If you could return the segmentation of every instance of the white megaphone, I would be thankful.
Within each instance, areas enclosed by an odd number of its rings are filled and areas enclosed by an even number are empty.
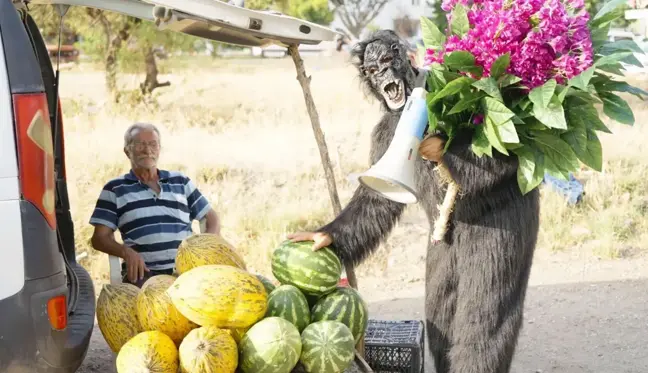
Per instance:
[[[379,193],[392,201],[408,204],[416,203],[418,199],[415,177],[415,162],[418,155],[419,146],[427,129],[428,123],[428,115],[426,99],[427,91],[421,87],[415,87],[407,100],[395,131],[394,136],[387,150],[380,160],[368,170],[358,176],[358,181],[365,186]]]

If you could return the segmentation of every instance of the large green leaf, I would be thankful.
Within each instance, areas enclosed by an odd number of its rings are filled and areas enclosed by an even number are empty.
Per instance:
[[[576,154],[578,155],[579,152],[584,152],[587,147],[587,129],[584,127],[577,127],[575,128],[571,128],[565,133],[561,134],[561,138],[570,145]]]
[[[517,173],[517,179],[520,190],[522,194],[526,194],[536,188],[544,180],[544,163],[543,161],[544,157],[536,152],[525,144],[524,146],[511,150],[518,156],[519,162]]]
[[[515,144],[519,143],[519,139],[514,123],[510,120],[503,123],[496,125],[496,129],[499,137],[503,142],[510,144]]]
[[[630,51],[616,51],[616,52],[597,58],[595,62],[594,61],[594,66],[600,68],[604,66],[610,65],[614,65],[632,55],[634,53]]]
[[[597,91],[612,91],[629,93],[633,95],[642,100],[644,100],[646,95],[648,98],[648,92],[640,88],[632,86],[625,82],[616,81],[610,80],[606,81],[597,86]]]
[[[611,22],[623,16],[625,11],[619,7],[612,11],[594,20],[590,21],[590,28],[594,31],[598,30],[606,26],[610,26]]]
[[[469,30],[470,26],[466,8],[461,4],[457,4],[453,10],[450,22],[451,22],[451,29],[452,33],[460,37],[466,34]]]
[[[643,50],[634,40],[628,39],[618,40],[613,42],[604,44],[601,49],[600,53],[606,55],[612,53],[615,51],[623,50],[630,51],[642,54],[646,54]]]
[[[614,74],[621,76],[625,76],[624,72],[622,72],[626,70],[625,69],[619,62],[615,62],[611,64],[607,64],[603,66],[597,67],[597,70],[599,70]]]
[[[473,94],[467,95],[458,102],[452,108],[448,113],[448,115],[455,114],[467,110],[471,109],[479,100],[485,96],[485,93],[481,92],[478,92]]]
[[[604,26],[600,26],[593,29],[591,29],[591,34],[592,46],[595,50],[608,43],[608,37],[609,31],[611,27],[610,23],[606,23]]]
[[[481,74],[483,69],[479,66],[475,65],[475,58],[470,52],[466,51],[454,51],[444,57],[444,62],[447,67],[451,69],[457,70],[463,72],[469,72],[477,74]]]
[[[544,154],[545,156],[545,161],[549,160],[552,167],[555,166],[555,171],[559,171],[564,176],[577,170],[579,166],[578,158],[567,142],[547,131],[533,131],[533,137],[535,142]]]
[[[483,156],[485,154],[492,157],[492,147],[485,133],[485,125],[480,125],[475,127],[475,130],[473,134],[472,141],[472,149],[475,154],[479,157]]]
[[[557,96],[553,95],[547,107],[538,106],[534,104],[533,109],[533,113],[536,118],[548,127],[552,128],[563,129],[567,129],[567,125],[564,110],[562,104],[559,100]]]
[[[586,165],[599,172],[602,171],[602,149],[600,141],[596,133],[592,130],[588,129],[586,133],[587,137],[586,148],[582,151],[579,149],[575,149],[575,152],[579,159]]]
[[[508,156],[508,152],[502,143],[502,141],[499,136],[495,127],[496,127],[491,118],[487,116],[484,120],[483,127],[484,125],[484,132],[489,142],[492,146],[503,154]]]
[[[495,79],[491,77],[485,77],[472,83],[472,87],[473,86],[485,92],[485,93],[503,103],[503,99],[497,83]]]
[[[490,97],[484,97],[482,101],[483,102],[484,112],[486,117],[491,119],[494,125],[498,125],[508,121],[515,116],[515,113],[506,107],[503,103],[496,100]]]
[[[496,79],[503,75],[510,64],[510,53],[506,53],[497,58],[495,62],[491,66],[490,75]]]
[[[580,98],[576,98],[568,97],[566,105],[569,124],[570,128],[576,126],[604,132],[611,133],[611,132],[605,125],[600,118],[598,112],[591,102],[580,101]]]
[[[580,89],[587,92],[587,87],[594,73],[596,68],[592,66],[571,79],[570,78],[569,85]]]
[[[505,74],[499,79],[499,83],[502,88],[512,85],[521,81],[521,78],[518,77],[510,74]]]
[[[429,101],[428,104],[432,104],[445,97],[451,95],[461,92],[465,88],[469,86],[475,80],[468,77],[461,77],[457,79],[450,82]]]
[[[549,105],[551,100],[554,95],[555,89],[557,84],[555,79],[550,79],[542,85],[534,88],[529,92],[529,98],[533,104],[537,107],[539,106],[545,108]]]
[[[612,0],[605,2],[605,3],[601,9],[597,12],[593,19],[594,21],[613,11],[619,7],[620,6],[628,2],[628,0]]]
[[[440,31],[433,21],[428,18],[423,16],[424,17],[420,17],[421,31],[424,45],[427,49],[440,50],[446,42],[446,38],[444,34]]]
[[[599,92],[599,96],[603,102],[603,112],[611,119],[623,124],[633,125],[635,121],[635,118],[632,110],[626,101],[622,98],[610,92]]]

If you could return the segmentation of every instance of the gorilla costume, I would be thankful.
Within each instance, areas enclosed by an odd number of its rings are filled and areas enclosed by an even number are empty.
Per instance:
[[[494,158],[486,156],[478,157],[471,151],[471,133],[464,133],[456,137],[442,159],[460,188],[444,240],[436,244],[429,243],[427,249],[425,308],[427,342],[438,373],[504,373],[509,372],[523,318],[523,307],[539,226],[539,193],[537,189],[523,196],[519,191],[516,177],[517,157],[493,153]],[[352,52],[365,87],[382,102],[384,114],[373,130],[371,144],[370,163],[375,164],[388,148],[407,98],[419,73],[407,57],[407,48],[392,30],[380,30],[356,45]],[[404,210],[405,205],[391,201],[360,185],[347,205],[335,219],[316,231],[328,233],[332,240],[331,246],[343,261],[357,265],[369,256],[389,234]],[[435,163],[418,157],[416,163],[416,180],[421,204],[428,218],[431,232],[446,190],[439,182]]]

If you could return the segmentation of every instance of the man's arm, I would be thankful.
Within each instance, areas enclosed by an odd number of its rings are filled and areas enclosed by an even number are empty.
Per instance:
[[[117,242],[114,238],[114,232],[111,228],[104,225],[96,224],[94,227],[94,231],[91,239],[91,243],[94,249],[105,253],[109,255],[116,256],[125,259],[125,246]]]
[[[118,219],[116,201],[116,197],[114,193],[107,184],[102,190],[98,199],[90,221],[94,227],[94,231],[91,240],[93,248],[104,253],[122,258],[126,262],[127,268],[127,273],[129,281],[134,282],[138,279],[143,279],[145,273],[148,269],[140,255],[133,249],[117,242],[114,237],[114,232],[117,228]]]
[[[209,202],[194,184],[192,180],[187,177],[186,179],[185,190],[190,213],[190,220],[206,220],[206,224],[205,233],[220,234],[220,230],[221,224],[218,216],[214,209],[210,206]]]
[[[208,212],[205,217],[206,221],[206,230],[205,228],[206,233],[220,234],[220,220],[217,214],[213,208],[210,208]]]

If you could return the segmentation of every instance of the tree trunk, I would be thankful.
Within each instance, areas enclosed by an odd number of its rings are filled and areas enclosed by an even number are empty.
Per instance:
[[[105,62],[105,76],[106,86],[110,95],[112,96],[114,102],[118,102],[119,97],[117,88],[118,58],[118,54],[123,45],[129,38],[133,25],[138,23],[141,21],[138,20],[134,21],[127,21],[124,25],[115,35],[111,37],[106,53]]]
[[[334,173],[331,163],[325,138],[320,124],[319,117],[312,95],[310,88],[310,77],[306,75],[304,64],[299,54],[298,45],[292,44],[288,47],[288,51],[292,58],[297,72],[297,77],[302,89],[305,102],[317,144],[319,149],[321,160],[324,170],[332,206],[335,216],[339,215],[341,211],[341,206],[337,191]],[[370,368],[364,359],[364,338],[362,338],[356,347],[358,354],[356,354],[356,359],[360,364],[361,370],[368,373],[372,372]],[[357,290],[358,286],[353,264],[348,263],[344,265],[349,285],[353,288]]]
[[[146,48],[146,52],[144,58],[146,73],[145,81],[140,84],[140,88],[144,96],[150,95],[155,89],[161,87],[169,86],[172,84],[169,82],[164,82],[160,83],[158,80],[158,70],[155,56],[155,52],[153,47],[149,45]]]

